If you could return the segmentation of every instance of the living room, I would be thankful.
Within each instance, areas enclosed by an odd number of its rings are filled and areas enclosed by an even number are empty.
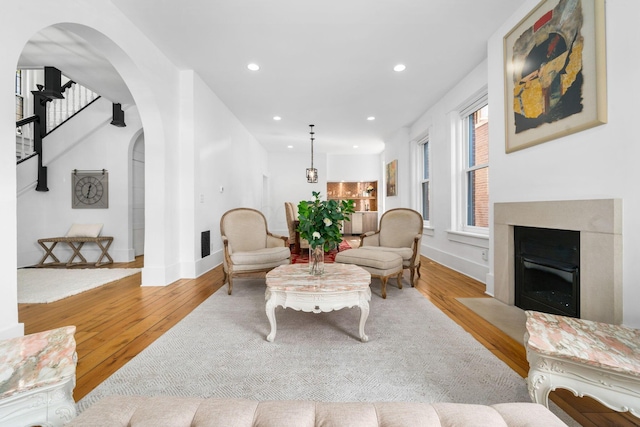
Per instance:
[[[137,122],[144,128],[146,180],[145,210],[154,214],[146,216],[145,261],[142,278],[143,286],[165,286],[179,279],[198,277],[222,263],[218,220],[225,211],[241,205],[267,209],[269,225],[285,235],[283,202],[310,198],[311,191],[326,191],[327,180],[355,180],[350,172],[356,162],[371,172],[361,179],[382,181],[383,165],[398,159],[398,196],[383,198],[384,210],[399,207],[414,207],[414,144],[428,133],[433,164],[433,215],[422,241],[421,255],[486,284],[486,293],[497,294],[496,240],[492,226],[486,236],[467,235],[456,229],[451,177],[452,154],[450,114],[484,91],[488,96],[491,121],[490,158],[491,203],[609,199],[622,200],[621,268],[614,279],[619,283],[622,324],[640,328],[640,312],[633,302],[640,298],[640,289],[634,284],[640,275],[640,265],[634,261],[638,249],[640,198],[633,180],[634,160],[640,149],[628,128],[635,118],[630,104],[640,93],[624,76],[638,68],[640,60],[626,48],[640,37],[633,18],[640,16],[640,4],[633,0],[619,0],[606,3],[607,123],[511,153],[505,153],[503,37],[539,2],[526,0],[498,28],[487,41],[487,57],[431,105],[408,126],[401,127],[386,139],[383,152],[364,156],[316,154],[315,164],[322,175],[319,184],[307,184],[303,176],[310,155],[266,151],[233,115],[195,71],[179,69],[111,3],[101,4],[98,9],[66,0],[54,6],[43,0],[28,6],[38,10],[28,22],[14,23],[13,18],[25,12],[21,4],[5,5],[2,70],[4,76],[12,76],[26,41],[45,27],[65,22],[79,35],[101,47],[128,84],[139,114],[130,109],[131,130]],[[7,278],[0,286],[0,337],[21,336],[22,328],[18,321],[15,270],[21,263],[16,248],[31,246],[32,258],[37,238],[65,232],[71,222],[91,221],[85,212],[72,219],[56,213],[49,220],[43,212],[22,207],[16,197],[16,177],[7,152],[2,174],[2,230],[8,241],[1,252],[0,267]],[[118,217],[116,224],[104,218],[105,230],[116,235],[114,254],[118,262],[131,261],[130,233]],[[37,194],[54,204],[55,192],[68,193],[67,177],[72,165],[66,164],[57,171],[52,168],[49,195]],[[6,117],[13,117],[13,94],[6,90],[1,130],[12,137],[15,130]],[[200,232],[211,229],[212,256],[200,258]],[[128,191],[127,176],[114,180],[114,190]],[[108,167],[114,173],[128,169],[114,161]],[[87,168],[100,168],[104,161],[95,157]],[[124,159],[130,144],[123,144],[117,158]],[[129,207],[116,203],[112,209],[121,213]],[[271,191],[265,204],[265,176]],[[175,102],[158,102],[172,93]],[[25,222],[22,212],[30,212],[29,222]],[[316,122],[319,139],[323,128]],[[481,255],[488,250],[487,261]]]

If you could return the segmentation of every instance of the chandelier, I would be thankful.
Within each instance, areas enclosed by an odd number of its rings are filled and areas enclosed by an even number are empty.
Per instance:
[[[311,152],[311,167],[306,169],[306,175],[308,184],[309,183],[317,183],[318,177],[317,169],[315,167],[314,169],[313,160],[313,152],[314,134],[313,129],[314,125],[312,124],[308,126],[310,127]]]

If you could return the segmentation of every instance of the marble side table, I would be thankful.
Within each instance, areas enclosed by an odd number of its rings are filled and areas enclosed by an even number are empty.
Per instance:
[[[530,368],[527,380],[529,393],[533,402],[544,404],[548,407],[548,394],[557,388],[567,389],[580,397],[589,396],[611,409],[621,412],[628,411],[636,417],[640,417],[640,330],[615,325],[532,311],[527,311],[525,345]]]
[[[75,338],[74,340],[75,325],[11,339],[0,341],[0,427],[31,426],[57,427],[62,426],[77,415],[73,396],[77,359]]]
[[[266,313],[270,323],[271,331],[267,337],[268,342],[274,342],[277,328],[275,314],[275,308],[279,306],[305,312],[321,313],[357,306],[361,309],[359,328],[359,334],[361,341],[366,342],[368,338],[364,331],[365,323],[369,314],[369,302],[371,298],[371,292],[370,288],[371,274],[356,265],[328,263],[325,266],[325,273],[320,276],[313,276],[309,274],[308,264],[292,264],[279,266],[266,274]]]

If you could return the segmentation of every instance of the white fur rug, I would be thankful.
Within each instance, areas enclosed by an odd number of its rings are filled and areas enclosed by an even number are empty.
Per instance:
[[[103,285],[140,272],[140,269],[123,268],[117,269],[102,268],[98,269],[62,269],[40,268],[29,268],[25,269],[18,269],[17,273],[18,291],[18,303],[47,303],[59,300]]]

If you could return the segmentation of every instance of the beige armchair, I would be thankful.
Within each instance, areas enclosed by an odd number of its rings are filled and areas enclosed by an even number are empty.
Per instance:
[[[232,295],[233,277],[245,274],[269,271],[278,266],[290,263],[291,254],[286,237],[274,235],[268,231],[266,219],[262,213],[254,209],[246,208],[238,208],[225,212],[220,221],[220,229],[224,252],[223,266],[224,276],[224,282],[228,282],[228,294]]]
[[[423,219],[421,214],[415,210],[403,208],[397,208],[385,212],[380,219],[379,230],[375,232],[368,232],[360,236],[360,248],[370,250],[383,251],[395,253],[401,256],[403,260],[403,269],[409,269],[411,285],[413,288],[416,271],[419,278],[420,276],[420,248],[423,225]]]
[[[285,212],[289,235],[289,239],[288,244],[294,246],[294,253],[300,253],[300,249],[304,249],[309,247],[308,241],[304,239],[300,239],[297,229],[299,223],[298,218],[298,213],[297,206],[293,203],[289,202],[285,202]]]

